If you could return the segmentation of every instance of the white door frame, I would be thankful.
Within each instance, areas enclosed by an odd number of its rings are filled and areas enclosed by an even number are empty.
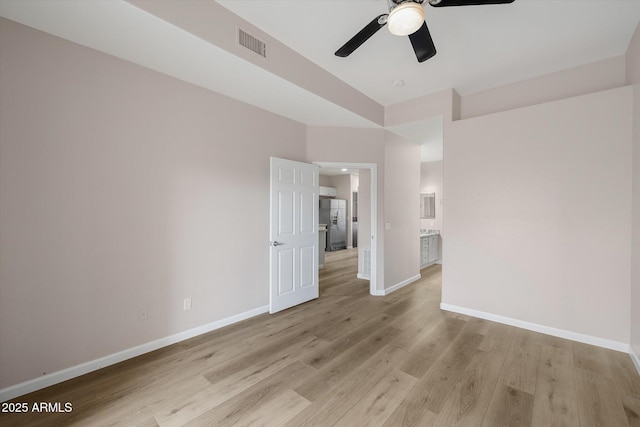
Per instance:
[[[377,230],[378,226],[377,221],[377,164],[373,163],[361,163],[339,162],[313,162],[313,164],[323,167],[329,168],[366,169],[370,170],[371,174],[371,233],[371,244],[370,248],[371,252],[370,292],[371,295],[379,295],[376,288],[377,282],[377,264],[378,260],[377,255]]]

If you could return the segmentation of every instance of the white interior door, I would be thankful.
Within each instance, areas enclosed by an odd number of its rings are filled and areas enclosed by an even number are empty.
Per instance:
[[[270,313],[274,313],[318,297],[319,293],[318,280],[318,217],[319,167],[315,165],[271,157],[270,203]]]

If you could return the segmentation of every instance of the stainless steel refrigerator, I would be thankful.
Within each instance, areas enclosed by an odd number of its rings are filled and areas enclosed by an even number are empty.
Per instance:
[[[327,240],[326,251],[332,251],[342,249],[346,249],[347,245],[347,237],[346,232],[347,228],[346,219],[346,200],[336,199],[323,199],[319,201],[319,224],[327,224]]]

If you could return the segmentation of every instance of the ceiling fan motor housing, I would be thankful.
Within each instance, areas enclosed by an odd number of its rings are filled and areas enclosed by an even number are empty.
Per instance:
[[[404,3],[416,3],[422,5],[424,2],[424,0],[387,0],[389,11]],[[434,3],[438,3],[442,0],[429,0],[429,3],[436,2]]]
[[[421,27],[424,22],[425,17],[425,13],[421,2],[410,0],[396,4],[392,9],[391,7],[387,21],[389,30],[392,34],[400,36],[406,36],[414,33]]]

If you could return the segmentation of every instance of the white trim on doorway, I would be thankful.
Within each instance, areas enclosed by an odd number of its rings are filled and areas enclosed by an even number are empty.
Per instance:
[[[379,295],[377,288],[377,278],[378,274],[377,267],[379,262],[383,264],[383,259],[378,259],[377,240],[378,242],[378,232],[377,228],[378,224],[377,217],[378,219],[377,210],[378,205],[377,198],[377,164],[373,163],[360,163],[338,162],[311,162],[314,164],[324,168],[368,169],[371,173],[371,235],[372,239],[371,244],[371,260],[370,287],[370,295]]]

